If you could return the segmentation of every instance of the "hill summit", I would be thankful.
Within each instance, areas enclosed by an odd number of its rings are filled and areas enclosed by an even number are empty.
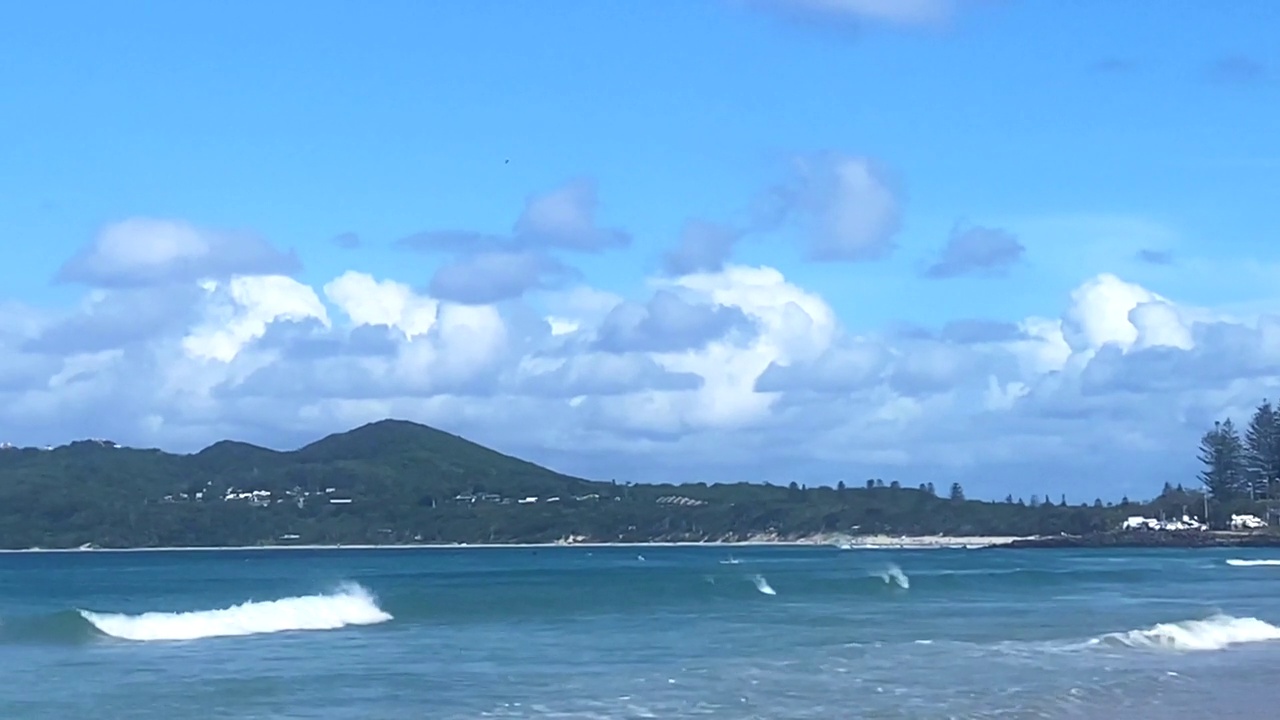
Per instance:
[[[80,441],[50,449],[14,448],[0,449],[0,547],[106,545],[255,544],[312,532],[308,537],[320,542],[389,540],[385,532],[369,538],[365,524],[396,525],[392,516],[409,508],[433,508],[462,497],[517,501],[532,497],[581,496],[608,485],[571,477],[501,453],[443,431],[409,421],[389,419],[330,435],[296,450],[280,451],[225,439],[189,455],[120,447],[114,443]],[[422,537],[422,533],[393,530],[391,540]],[[223,525],[246,523],[242,531]]]

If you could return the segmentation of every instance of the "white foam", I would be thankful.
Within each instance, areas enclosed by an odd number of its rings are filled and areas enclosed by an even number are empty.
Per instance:
[[[909,589],[910,585],[909,577],[904,573],[898,565],[890,563],[884,570],[877,574],[886,584],[893,583],[904,590]]]
[[[1227,565],[1239,567],[1272,566],[1280,566],[1280,560],[1274,559],[1229,559],[1225,561]]]
[[[751,578],[757,589],[760,592],[767,595],[777,595],[776,591],[771,587],[765,578],[761,575],[756,575]]]
[[[1150,628],[1119,633],[1111,633],[1094,640],[1091,644],[1114,643],[1136,648],[1187,651],[1210,651],[1224,649],[1232,645],[1280,640],[1280,628],[1259,619],[1250,617],[1240,618],[1224,615],[1217,615],[1206,619],[1158,624]]]
[[[102,632],[117,638],[136,641],[189,640],[225,636],[240,636],[296,630],[330,630],[352,625],[371,625],[391,620],[392,616],[381,609],[368,591],[359,585],[346,584],[335,593],[287,598],[262,602],[249,602],[222,609],[175,613],[151,612],[135,615],[99,613],[79,609],[80,615]]]

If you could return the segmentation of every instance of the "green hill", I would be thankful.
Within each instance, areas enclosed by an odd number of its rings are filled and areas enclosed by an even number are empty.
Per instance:
[[[611,485],[570,477],[494,451],[448,433],[410,422],[385,420],[333,435],[294,451],[282,452],[234,441],[220,441],[192,455],[118,447],[106,441],[79,441],[54,449],[0,448],[0,547],[73,547],[88,543],[104,546],[175,546],[262,544],[287,540],[315,542],[370,542],[443,541],[442,533],[461,533],[459,524],[527,498],[572,497],[597,493]],[[491,535],[500,540],[516,539],[496,529]]]
[[[291,452],[224,440],[191,455],[118,447],[106,441],[80,441],[52,449],[0,448],[0,547],[160,547],[292,544],[547,542],[570,538],[595,541],[740,540],[758,536],[797,537],[821,533],[986,534],[1018,535],[1096,532],[1138,507],[1067,506],[1058,504],[987,503],[935,496],[931,490],[877,486],[805,489],[757,484],[619,485],[571,477],[495,451],[443,431],[405,421],[385,420],[330,436]],[[1170,512],[1195,497],[1164,497]]]

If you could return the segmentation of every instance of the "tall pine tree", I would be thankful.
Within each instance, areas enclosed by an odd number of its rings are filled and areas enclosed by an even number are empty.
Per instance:
[[[1198,458],[1205,467],[1197,476],[1215,500],[1225,501],[1249,494],[1249,484],[1247,475],[1245,446],[1231,419],[1215,423],[1214,428],[1202,437]]]
[[[1280,414],[1269,401],[1264,401],[1255,411],[1244,433],[1245,457],[1250,496],[1255,499],[1270,498],[1273,489],[1280,480]]]

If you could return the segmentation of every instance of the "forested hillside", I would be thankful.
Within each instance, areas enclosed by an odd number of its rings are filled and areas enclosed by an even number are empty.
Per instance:
[[[796,538],[820,533],[979,534],[1018,535],[1097,532],[1115,526],[1124,515],[1137,512],[1178,514],[1186,506],[1198,507],[1202,496],[1170,487],[1154,505],[1066,504],[1065,498],[982,502],[965,499],[963,489],[952,485],[942,498],[929,486],[905,488],[872,480],[857,487],[785,487],[753,483],[714,485],[620,485],[571,477],[494,451],[445,432],[408,422],[387,420],[334,435],[297,450],[284,452],[224,440],[190,456],[119,447],[108,441],[80,441],[54,449],[0,448],[0,547],[130,547],[337,543],[448,543],[584,541],[739,540],[761,536]]]

